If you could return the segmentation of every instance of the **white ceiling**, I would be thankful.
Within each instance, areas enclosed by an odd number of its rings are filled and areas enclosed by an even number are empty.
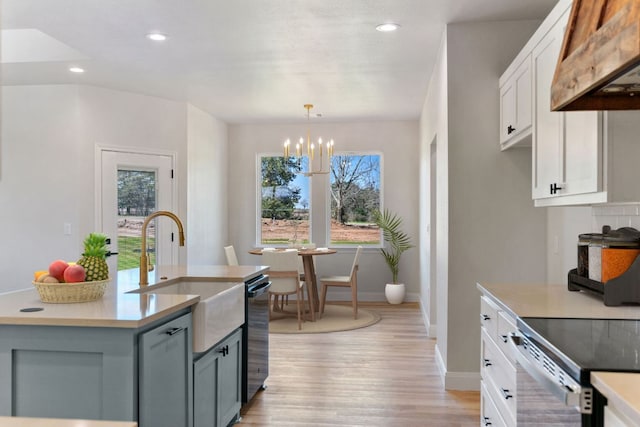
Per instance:
[[[324,120],[414,119],[419,116],[445,23],[521,19],[542,19],[558,0],[1,0],[1,26],[3,30],[31,30],[3,32],[2,84],[83,83],[188,101],[227,122],[275,122],[303,120],[306,113],[302,104],[315,103],[314,113],[321,113]],[[400,23],[400,31],[386,34],[375,31],[376,24],[389,21]],[[162,44],[144,38],[150,30],[165,33],[169,38]],[[80,75],[67,72],[70,65],[82,66],[87,71]]]

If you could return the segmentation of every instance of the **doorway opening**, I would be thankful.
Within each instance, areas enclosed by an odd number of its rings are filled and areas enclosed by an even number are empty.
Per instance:
[[[175,155],[164,153],[134,152],[130,150],[107,148],[99,148],[99,180],[97,202],[97,223],[102,232],[111,238],[111,250],[118,253],[117,260],[109,260],[110,271],[117,271],[139,267],[141,248],[142,227],[145,219],[149,214],[159,210],[174,210],[174,193],[173,170]],[[177,248],[173,241],[177,232],[174,225],[166,221],[159,222],[156,218],[150,222],[147,228],[147,253],[151,264],[177,264]]]

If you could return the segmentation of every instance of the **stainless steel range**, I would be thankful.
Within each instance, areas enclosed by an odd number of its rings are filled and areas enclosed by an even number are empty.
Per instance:
[[[512,334],[511,339],[518,363],[517,381],[518,395],[517,420],[519,426],[538,426],[542,425],[595,427],[604,425],[603,416],[606,399],[591,386],[590,375],[592,371],[640,372],[640,320],[537,318],[522,318],[517,320],[519,332]]]

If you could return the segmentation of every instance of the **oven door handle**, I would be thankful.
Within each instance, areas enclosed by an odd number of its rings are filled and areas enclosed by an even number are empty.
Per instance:
[[[515,351],[515,355],[518,363],[536,382],[542,386],[568,407],[575,407],[580,413],[581,403],[581,395],[580,391],[575,391],[566,386],[564,386],[553,381],[546,375],[543,370],[532,363],[527,356],[522,344],[522,337],[517,334],[512,332],[510,335],[511,344]]]

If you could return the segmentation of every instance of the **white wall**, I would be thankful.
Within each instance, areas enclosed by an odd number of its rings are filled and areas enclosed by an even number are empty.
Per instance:
[[[47,268],[50,262],[59,258],[72,259],[79,258],[79,225],[88,222],[80,213],[89,209],[92,213],[93,191],[88,191],[87,180],[93,183],[93,175],[86,177],[82,176],[80,165],[87,161],[93,164],[93,158],[85,158],[78,131],[78,88],[73,86],[39,86],[21,87],[9,86],[2,88],[2,137],[0,174],[0,260],[0,292],[29,287],[33,278],[33,271]],[[63,223],[73,223],[73,235],[63,236]]]
[[[479,298],[475,283],[500,281],[519,282],[544,281],[546,272],[545,231],[546,211],[533,208],[531,197],[531,150],[511,150],[500,153],[498,132],[499,114],[498,79],[538,25],[536,21],[469,23],[448,25],[443,47],[447,52],[440,57],[438,81],[433,80],[424,109],[421,140],[423,144],[437,140],[437,300],[437,347],[446,389],[478,388],[478,360],[480,347],[478,330]],[[444,106],[448,115],[433,112]],[[429,167],[422,155],[422,168]]]
[[[227,150],[227,125],[192,105],[188,105],[188,201],[187,217],[189,226],[187,232],[188,263],[192,265],[205,264],[226,264],[223,249],[228,239],[227,226],[228,221],[227,188],[228,159]]]
[[[428,324],[427,329],[430,336],[437,337],[441,357],[446,359],[447,339],[447,310],[438,310],[437,307],[446,307],[448,295],[447,285],[448,271],[447,267],[448,239],[448,183],[446,177],[448,173],[447,149],[448,133],[447,64],[447,41],[443,34],[438,58],[430,82],[420,121],[420,241],[421,306]],[[431,192],[435,188],[435,197]],[[435,212],[435,218],[431,215]]]
[[[101,145],[168,150],[177,152],[178,215],[186,221],[187,201],[187,104],[152,97],[88,86],[52,85],[48,86],[3,86],[2,91],[2,144],[0,152],[0,232],[2,236],[0,255],[3,261],[0,265],[0,292],[30,287],[33,271],[46,268],[51,261],[58,258],[73,260],[80,257],[84,235],[99,229],[95,221],[94,174],[95,145]],[[211,166],[215,172],[212,177],[202,164],[192,175],[195,180],[202,173],[213,179],[212,188],[224,185],[225,170],[218,167],[226,163],[226,137],[223,124],[212,119],[209,127],[193,125],[199,132],[192,153],[196,158],[199,152],[207,152],[206,143],[202,142],[207,132],[211,133],[211,140],[218,145],[214,152],[217,157]],[[197,207],[200,200],[205,200],[209,210],[215,203],[210,200],[221,197],[219,188],[206,195],[194,196],[192,205]],[[227,236],[211,236],[210,247],[219,248]],[[63,234],[63,223],[72,224],[72,233],[69,237]],[[225,219],[213,218],[214,230],[220,230]],[[186,252],[183,248],[180,253],[180,262],[185,262]],[[206,122],[206,118],[199,117],[200,122]],[[184,224],[189,232],[189,223]]]
[[[548,260],[547,283],[567,284],[567,272],[577,267],[577,243],[579,234],[592,232],[601,233],[603,226],[607,225],[614,229],[625,227],[631,227],[640,230],[640,203],[625,203],[623,204],[610,204],[597,206],[575,207],[564,207],[548,208],[547,232],[548,236],[547,254]]]
[[[313,124],[311,132],[336,141],[336,155],[343,151],[377,151],[383,153],[383,204],[403,217],[405,231],[414,238],[414,243],[418,244],[418,159],[416,155],[418,148],[418,121],[392,121],[390,122],[338,123]],[[300,124],[264,125],[229,125],[229,244],[234,244],[240,264],[260,264],[260,256],[250,255],[246,252],[257,245],[256,232],[258,153],[280,154],[281,144],[288,137],[304,134],[308,128],[307,123]],[[359,274],[359,299],[384,301],[384,284],[391,280],[391,276],[379,252],[373,249],[363,251]],[[327,224],[323,220],[326,216],[328,201],[328,175],[312,177],[312,202],[313,242],[320,246],[327,246],[325,234]],[[406,283],[410,298],[417,300],[420,285],[418,264],[419,250],[415,248],[403,254],[399,280]],[[343,249],[336,255],[317,257],[318,274],[346,274],[353,259],[354,250]],[[341,296],[340,292],[333,292],[332,297]]]
[[[547,270],[546,283],[559,283],[566,284],[568,271],[577,267],[577,249],[578,235],[583,233],[596,232],[591,207],[555,207],[551,208],[547,208],[547,244],[546,250],[547,258]]]

